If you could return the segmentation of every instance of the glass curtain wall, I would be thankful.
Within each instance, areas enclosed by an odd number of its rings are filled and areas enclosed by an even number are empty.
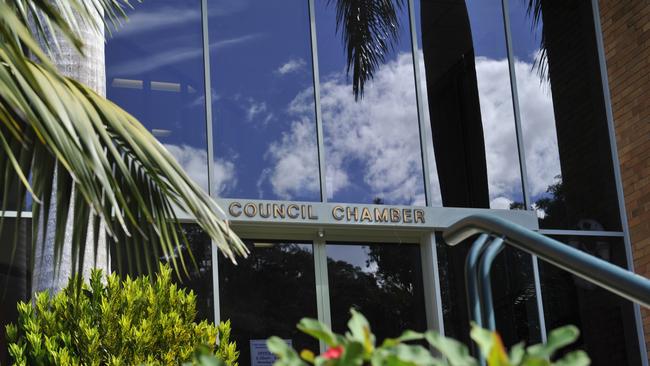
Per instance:
[[[212,105],[215,157],[215,182],[212,188],[214,194],[222,197],[285,200],[317,201],[321,199],[315,113],[308,3],[304,0],[245,1],[217,0],[208,2],[209,43],[211,75],[211,101]]]
[[[380,7],[374,2],[359,2],[315,0],[315,19],[318,49],[320,104],[324,138],[324,152],[326,168],[327,200],[332,202],[425,205],[422,160],[419,140],[418,110],[415,86],[408,6],[407,1],[387,1]]]
[[[632,303],[620,297],[564,271],[540,261],[540,271],[546,323],[550,330],[566,324],[576,325],[581,330],[581,338],[565,352],[575,349],[583,349],[588,353],[594,366],[605,365],[640,365],[641,361]],[[573,236],[554,237],[570,246],[622,267],[627,268],[624,244],[622,238],[613,237],[585,236]]]
[[[425,205],[423,175],[429,172],[432,196],[427,203],[433,206],[531,210],[537,213],[542,231],[572,246],[575,237],[594,243],[602,233],[612,252],[625,252],[609,137],[593,15],[590,1],[503,0],[393,1],[379,13],[352,7],[343,0],[313,0],[315,19],[309,19],[310,1],[284,0],[274,3],[220,0],[207,2],[208,38],[202,37],[200,1],[162,1],[137,5],[130,22],[107,43],[106,51],[108,96],[137,117],[167,146],[195,180],[207,189],[207,160],[213,160],[213,195],[234,198],[416,205]],[[529,255],[508,249],[500,256],[494,272],[498,327],[509,345],[520,338],[534,343],[542,338],[541,323],[550,329],[567,322],[584,324],[584,347],[598,351],[591,316],[604,316],[605,309],[618,309],[607,323],[624,336],[618,346],[620,359],[636,363],[630,306],[603,298],[605,305],[587,309],[582,304],[590,295],[576,282],[540,262],[540,271],[535,272]],[[445,327],[450,335],[463,339],[467,334],[462,271],[467,245],[449,248],[439,238],[438,249]],[[352,257],[336,259],[336,252],[349,250],[356,253],[364,246],[333,242],[327,246],[328,265],[357,269],[362,277],[383,281],[369,251],[358,254],[367,261],[350,263]],[[313,257],[310,243],[275,243],[267,248],[250,243],[263,259],[271,248],[300,248],[293,254]],[[369,294],[354,304],[332,295],[332,314],[335,321],[348,305],[369,306]],[[425,146],[431,164],[423,168],[419,121],[432,133]],[[380,43],[361,37],[371,24],[375,27]],[[213,135],[206,139],[206,106],[210,106]],[[329,277],[334,295],[340,284],[338,270]],[[210,93],[203,90],[205,66],[210,70]],[[525,153],[525,174],[522,178],[518,142]],[[368,54],[372,62],[364,63],[364,45],[381,51]],[[325,171],[326,192],[321,192],[320,168]],[[207,139],[213,142],[214,157],[207,158]],[[317,132],[319,124],[323,132],[323,146],[319,150]],[[505,24],[510,24],[511,44],[507,47]],[[203,48],[209,51],[210,64],[203,65]],[[541,287],[543,308],[535,308]],[[409,323],[416,329],[422,318]],[[319,167],[319,152],[326,164]],[[524,135],[516,135],[517,122]],[[416,17],[409,18],[410,5]]]
[[[419,66],[422,78],[420,85],[424,95],[422,121],[430,127],[432,137],[433,155],[430,176],[433,185],[439,184],[439,195],[432,197],[433,204],[448,207],[463,207],[509,209],[521,206],[523,195],[516,136],[504,25],[501,0],[454,0],[450,1],[414,0],[415,23],[418,40]]]
[[[540,226],[545,229],[553,229],[621,231],[621,226],[605,106],[591,1],[578,0],[556,1],[536,1],[510,0],[510,17],[516,74],[531,202],[540,217]]]
[[[205,117],[205,102],[201,8],[200,0],[179,1],[173,0],[159,0],[134,4],[134,9],[128,12],[129,21],[109,36],[105,48],[107,97],[137,118],[170,152],[193,179],[206,191],[208,186],[207,165],[207,141]]]

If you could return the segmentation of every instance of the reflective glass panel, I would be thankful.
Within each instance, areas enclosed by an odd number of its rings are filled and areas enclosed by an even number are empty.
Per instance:
[[[521,341],[532,344],[541,342],[539,320],[531,256],[523,252],[507,246],[497,257],[493,265],[491,273],[491,282],[497,329],[503,340],[505,345],[509,347]],[[465,279],[465,262],[468,251],[473,242],[474,238],[454,246],[450,246],[445,243],[440,234],[436,238],[443,312],[443,317],[446,335],[461,340],[466,344],[472,344],[469,338],[469,323]]]
[[[27,301],[30,297],[30,286],[31,268],[29,264],[31,241],[31,219],[4,218],[3,230],[0,236],[0,256],[0,294],[1,298],[0,305],[0,329],[4,330],[0,332],[0,363],[9,365],[9,357],[7,353],[7,346],[4,329],[7,324],[16,322],[18,318],[16,305],[18,301]],[[13,243],[17,243],[16,249],[12,256]]]
[[[320,188],[315,120],[310,31],[307,0],[248,1],[216,0],[208,2],[211,77],[216,175],[213,190],[222,197],[320,201]]]
[[[510,13],[521,116],[531,200],[539,215],[541,228],[617,231],[621,229],[602,86],[596,42],[591,2],[574,0],[530,2],[526,0],[512,0],[510,4]],[[532,3],[539,3],[538,7],[528,7]]]
[[[549,330],[571,323],[580,329],[581,335],[578,341],[562,352],[566,352],[576,349],[581,349],[587,352],[594,366],[604,365],[641,365],[639,348],[632,303],[612,293],[540,260],[540,272],[546,325]],[[623,239],[614,237],[584,237],[560,236],[553,238],[585,252],[625,268],[626,258]]]
[[[109,38],[105,48],[107,85],[107,96],[138,119],[160,142],[164,144],[191,177],[207,190],[207,150],[202,39],[200,0],[179,1],[175,0],[158,0],[134,3],[135,9],[128,12],[129,21]]]
[[[415,84],[407,3],[399,1],[380,2],[387,7],[380,9],[372,8],[377,2],[354,2],[315,0],[320,87],[320,98],[324,137],[327,175],[328,199],[337,202],[379,203],[417,205],[425,204]],[[381,42],[386,42],[386,50],[381,50]],[[367,59],[372,65],[364,64]]]
[[[236,265],[219,255],[219,277],[221,318],[232,320],[232,336],[240,350],[239,365],[254,365],[251,361],[252,348],[264,344],[266,339],[274,335],[290,342],[296,350],[308,349],[318,354],[318,342],[311,337],[299,331],[295,326],[302,317],[317,318],[313,250],[311,243],[285,242],[275,242],[256,240],[248,240],[246,244],[251,253],[247,259],[240,259]]]
[[[351,308],[361,312],[369,321],[378,342],[389,337],[397,337],[406,329],[421,331],[426,329],[426,317],[422,279],[421,259],[419,245],[411,244],[327,244],[327,252],[329,287],[332,327],[335,332],[342,333],[346,332]]]
[[[174,272],[172,279],[180,287],[193,291],[196,296],[197,310],[196,319],[214,321],[214,302],[211,242],[210,238],[197,224],[183,224],[182,229],[189,245],[181,244],[180,249],[174,251],[175,255],[182,254],[186,261],[189,277],[183,271],[177,255],[177,261],[181,274]],[[153,247],[144,251],[141,246],[120,244],[111,241],[111,262],[112,270],[124,277],[128,275],[132,277],[148,274],[146,259],[149,255],[151,270],[155,272],[159,261],[174,268],[171,258],[166,257],[160,247]],[[190,260],[190,254],[194,256],[197,266],[193,265]]]
[[[418,36],[419,54],[423,96],[423,122],[430,128],[433,148],[428,150],[431,162],[433,204],[451,207],[471,207],[505,209],[518,207],[523,197],[512,101],[512,97],[501,4],[501,0],[414,0],[416,29]]]

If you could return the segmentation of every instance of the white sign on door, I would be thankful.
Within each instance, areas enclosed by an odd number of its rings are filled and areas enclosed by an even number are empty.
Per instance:
[[[250,340],[251,366],[272,366],[277,359],[277,357],[272,353],[271,353],[266,344],[266,339],[260,340]],[[292,340],[288,339],[283,340],[292,348]]]

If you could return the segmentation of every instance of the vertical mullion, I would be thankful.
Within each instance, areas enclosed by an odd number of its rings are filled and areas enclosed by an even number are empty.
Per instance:
[[[533,255],[532,258],[533,273],[535,286],[536,302],[537,305],[539,322],[541,338],[542,342],[547,343],[547,333],[546,328],[544,308],[541,289],[541,278],[539,270],[539,261],[537,256]]]
[[[530,196],[526,164],[524,141],[521,123],[521,114],[519,102],[518,91],[516,76],[515,63],[509,13],[509,0],[502,0],[502,7],[507,54],[508,60],[514,118],[516,139],[518,150],[524,204],[527,210],[530,210]]]
[[[526,160],[523,132],[521,122],[521,112],[519,103],[518,88],[516,77],[515,60],[514,54],[510,21],[509,0],[502,0],[502,7],[505,37],[510,79],[511,91],[516,139],[517,145],[524,205],[526,210],[532,210],[531,205]],[[537,256],[532,255],[532,262],[534,280],[541,340],[545,343],[547,340],[547,336],[539,270],[538,261]]]
[[[204,74],[205,118],[206,122],[207,156],[208,193],[212,198],[216,198],[216,192],[213,192],[212,184],[213,180],[214,153],[212,120],[212,109],[210,65],[210,56],[208,18],[207,0],[201,0],[201,12],[202,30],[203,52]],[[213,285],[214,319],[215,324],[218,324],[221,318],[220,313],[219,283],[218,272],[218,250],[216,244],[211,239],[211,256]]]
[[[624,237],[625,250],[628,270],[634,271],[633,256],[622,184],[622,178],[616,140],[614,122],[608,78],[606,61],[598,1],[591,0],[592,7],[594,26],[601,78],[602,89],[606,113],[609,141],[613,167],[620,219]],[[641,360],[643,366],[648,366],[648,360],[642,318],[639,304],[633,303],[634,314]]]
[[[437,254],[435,232],[430,232],[422,237],[420,243],[420,251],[422,267],[427,328],[434,330],[444,335],[444,322],[442,308],[442,303],[440,281]]]
[[[429,157],[427,151],[427,141],[429,141],[424,119],[423,100],[421,86],[421,78],[419,66],[419,51],[417,37],[417,32],[414,5],[414,0],[409,0],[408,2],[410,31],[411,35],[411,45],[413,65],[416,97],[420,143],[423,180],[425,188],[425,206],[432,206],[432,201],[431,186],[429,170]]]
[[[318,320],[331,328],[331,318],[330,307],[329,288],[328,275],[327,260],[326,243],[324,239],[320,238],[314,241],[313,246],[314,267],[315,273],[316,295]],[[326,346],[323,341],[319,341],[320,353],[325,352]]]
[[[320,99],[320,87],[319,74],[318,55],[316,29],[315,7],[314,0],[309,0],[309,13],[312,63],[315,113],[317,140],[317,145],[319,168],[319,177],[321,196],[321,202],[327,202],[327,187],[326,172],[325,155],[322,118]]]

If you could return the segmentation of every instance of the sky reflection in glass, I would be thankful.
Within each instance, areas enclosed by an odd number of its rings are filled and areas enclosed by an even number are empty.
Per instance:
[[[432,125],[436,155],[429,149],[432,189],[432,201],[435,206],[487,207],[509,209],[514,202],[522,202],[523,198],[516,140],[513,110],[501,4],[498,0],[475,0],[444,2],[425,0],[415,0],[415,8],[418,43],[423,51],[420,55],[421,85],[423,92],[424,125]],[[423,41],[423,28],[427,34]]]
[[[593,230],[621,230],[606,117],[596,47],[592,10],[589,2],[576,1],[565,3],[544,2],[537,24],[528,9],[528,1],[514,0],[509,3],[517,80],[528,175],[532,204],[538,211],[541,228]],[[542,47],[542,37],[546,41]]]
[[[397,10],[399,38],[396,45],[376,71],[373,79],[366,84],[363,98],[355,102],[351,80],[353,74],[346,75],[346,56],[340,32],[336,28],[336,3],[325,0],[315,0],[316,19],[320,80],[321,107],[323,126],[327,175],[328,200],[338,202],[354,202],[363,203],[380,202],[390,204],[425,205],[418,123],[408,11],[406,7]]]
[[[185,170],[202,188],[207,189],[207,164],[204,83],[201,16],[200,0],[185,1],[159,0],[154,2],[136,3],[133,11],[128,12],[129,21],[109,38],[106,47],[107,96],[138,119],[160,142],[164,144]]]
[[[208,2],[213,118],[215,149],[216,181],[213,187],[216,193],[222,197],[315,201],[320,201],[320,190],[315,122],[308,2],[299,0],[259,1],[240,1],[218,0]]]

